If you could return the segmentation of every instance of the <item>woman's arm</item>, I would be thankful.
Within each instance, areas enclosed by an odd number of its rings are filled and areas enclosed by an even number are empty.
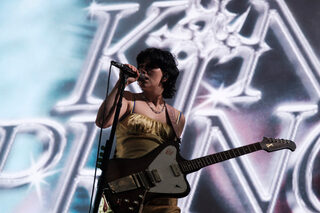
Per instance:
[[[119,80],[107,98],[107,102],[106,103],[105,99],[99,108],[95,122],[98,127],[106,128],[111,126],[114,118],[116,107],[116,103],[117,103],[119,99],[119,95],[116,97],[119,90],[120,84]],[[120,110],[119,118],[123,116],[126,112],[128,107],[128,102],[124,95],[123,99],[122,100],[122,106]],[[104,109],[105,110],[105,114],[103,116],[103,114]]]
[[[95,122],[98,127],[106,128],[111,126],[114,118],[116,107],[116,103],[117,103],[119,99],[119,95],[116,94],[119,92],[120,84],[120,79],[119,79],[110,93],[107,98],[107,101],[103,101],[103,102],[99,108]],[[132,95],[129,91],[124,91],[124,93],[122,101],[122,106],[120,110],[119,118],[121,118],[129,109],[129,101],[128,101]],[[137,73],[138,77],[136,78],[128,78],[125,86],[126,86],[133,82],[137,80],[139,76]],[[130,65],[126,65],[128,66],[134,71],[138,73],[137,69],[134,66]],[[104,109],[105,110],[105,114],[103,116],[103,114]]]

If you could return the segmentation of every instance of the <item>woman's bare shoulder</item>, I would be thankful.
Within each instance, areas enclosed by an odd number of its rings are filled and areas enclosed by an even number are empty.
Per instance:
[[[166,105],[174,109],[175,115],[176,117],[179,116],[180,112],[182,116],[183,113],[181,111],[166,103]]]

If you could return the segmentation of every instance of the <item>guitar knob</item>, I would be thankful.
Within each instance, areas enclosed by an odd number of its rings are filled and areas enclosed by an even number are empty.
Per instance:
[[[138,206],[139,204],[139,202],[135,200],[136,201],[133,201],[134,204]]]
[[[119,206],[121,202],[120,198],[119,200],[118,198],[115,202],[116,206]]]
[[[127,208],[131,211],[134,211],[134,208],[132,207]]]
[[[142,196],[141,194],[137,196],[141,199],[143,199],[143,195]]]
[[[129,203],[130,202],[129,199],[124,199],[125,204],[126,203]]]

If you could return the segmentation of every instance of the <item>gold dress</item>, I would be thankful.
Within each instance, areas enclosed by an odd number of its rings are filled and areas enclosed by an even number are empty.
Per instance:
[[[171,141],[175,139],[175,135],[173,130],[171,126],[152,119],[148,117],[141,114],[131,113],[118,123],[116,131],[116,151],[115,158],[137,158],[142,156],[148,153],[154,149],[161,144],[167,141]],[[179,213],[180,209],[177,205],[177,199],[173,198],[157,198],[144,205],[142,213]],[[113,212],[109,210],[108,212]]]

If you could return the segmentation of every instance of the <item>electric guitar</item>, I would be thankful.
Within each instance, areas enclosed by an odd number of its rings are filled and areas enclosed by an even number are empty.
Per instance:
[[[270,152],[285,149],[295,150],[296,146],[294,142],[289,140],[268,138],[264,137],[262,141],[241,147],[191,160],[184,159],[179,153],[178,144],[173,142],[162,144],[151,152],[140,158],[132,159],[113,159],[109,161],[108,168],[108,174],[104,178],[106,188],[103,191],[112,210],[116,213],[127,213],[129,212],[136,213],[141,211],[144,204],[152,199],[160,197],[173,197],[180,198],[188,195],[190,191],[190,186],[186,179],[186,175],[207,166],[256,151],[263,150]]]

